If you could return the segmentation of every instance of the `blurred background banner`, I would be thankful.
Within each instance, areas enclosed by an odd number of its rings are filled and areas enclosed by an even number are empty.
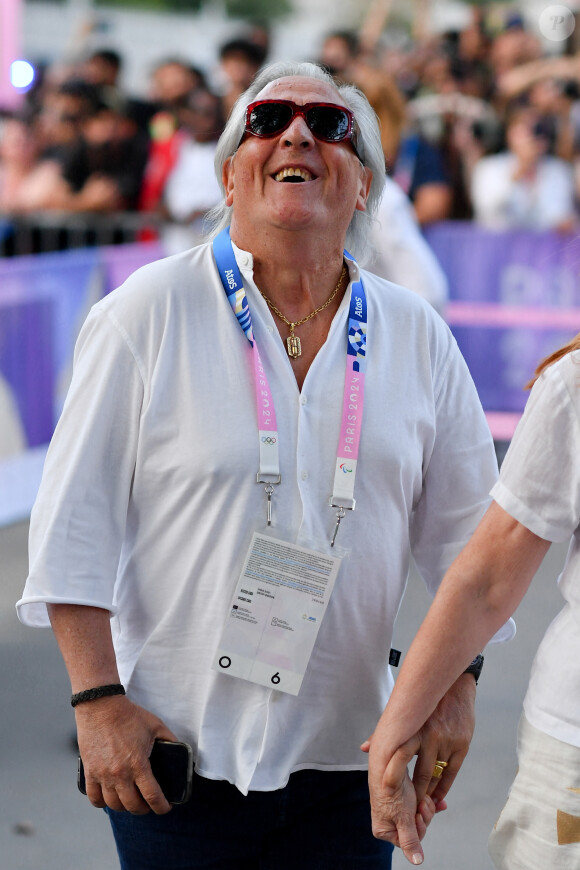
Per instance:
[[[509,440],[528,396],[523,387],[539,360],[580,332],[580,237],[549,232],[512,231],[498,234],[467,223],[445,222],[428,228],[425,233],[449,280],[450,300],[445,315],[469,367],[496,440]],[[0,260],[0,379],[5,391],[4,426],[11,412],[23,435],[19,449],[12,448],[10,456],[0,457],[0,525],[28,515],[38,485],[43,453],[60,414],[70,379],[73,350],[78,332],[92,304],[118,286],[138,267],[166,255],[161,241],[155,242],[57,252]]]
[[[513,431],[513,425],[523,410],[528,394],[523,388],[540,360],[573,337],[580,329],[580,238],[575,235],[546,232],[514,231],[494,232],[463,222],[448,222],[427,228],[425,233],[448,278],[450,299],[445,315],[468,365],[489,420],[493,420],[492,431],[495,438],[509,440]],[[500,425],[502,438],[495,425]]]
[[[223,196],[213,172],[217,143],[233,105],[268,60],[314,60],[338,79],[361,87],[380,120],[387,183],[372,241],[380,255],[369,267],[385,278],[421,294],[447,319],[470,369],[496,443],[508,444],[528,396],[524,388],[540,360],[580,332],[580,0],[572,2],[563,32],[543,27],[546,4],[538,0],[507,3],[387,0],[167,0],[0,0],[0,524],[26,517],[34,499],[44,453],[59,418],[70,379],[74,342],[90,307],[145,262],[193,247],[203,235],[205,217]]]
[[[22,420],[27,447],[35,447],[49,441],[59,416],[73,349],[80,325],[88,312],[89,305],[103,294],[97,249],[91,249],[0,260],[0,371],[13,394]]]
[[[121,283],[141,265],[163,256],[163,251],[157,242],[122,246],[74,250],[0,260],[0,418],[3,422],[0,436],[0,526],[26,518],[29,514],[38,488],[46,448],[60,414],[70,379],[74,346],[80,327],[93,304]]]
[[[136,244],[125,246],[74,250],[0,260],[0,374],[12,391],[24,429],[26,445],[31,448],[47,443],[52,436],[69,385],[74,347],[79,330],[93,304],[121,283],[134,271],[145,263],[164,255],[159,244]]]
[[[0,108],[7,109],[15,109],[21,104],[21,94],[11,85],[11,65],[20,57],[21,0],[1,0],[0,5]]]
[[[53,398],[55,393],[54,308],[52,300],[39,294],[36,298],[24,293],[19,296],[0,300],[0,370],[5,380],[5,389],[11,390],[19,413],[27,444],[30,448],[45,443],[50,439],[54,426]]]

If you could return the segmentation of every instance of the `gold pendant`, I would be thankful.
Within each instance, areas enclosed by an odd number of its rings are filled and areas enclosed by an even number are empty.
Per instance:
[[[287,346],[287,351],[289,356],[294,359],[298,358],[302,354],[301,347],[301,343],[300,338],[292,333],[286,340]]]

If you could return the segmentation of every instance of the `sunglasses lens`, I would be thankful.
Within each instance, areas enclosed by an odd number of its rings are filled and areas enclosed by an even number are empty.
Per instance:
[[[317,106],[308,110],[308,125],[314,135],[317,137],[327,141],[341,141],[347,136],[349,128],[349,119],[347,113],[340,109],[328,106]]]
[[[254,107],[251,112],[248,119],[251,132],[255,135],[267,137],[273,135],[284,128],[289,122],[292,116],[292,110],[290,106],[280,103],[273,102],[260,104]]]

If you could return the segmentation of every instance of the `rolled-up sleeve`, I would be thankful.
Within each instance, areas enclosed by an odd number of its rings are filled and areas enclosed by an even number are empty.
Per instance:
[[[535,384],[503,464],[500,479],[492,492],[493,499],[515,519],[539,537],[554,542],[566,542],[580,525],[580,450],[580,428],[577,393],[580,382],[580,368],[577,354],[547,369]]]

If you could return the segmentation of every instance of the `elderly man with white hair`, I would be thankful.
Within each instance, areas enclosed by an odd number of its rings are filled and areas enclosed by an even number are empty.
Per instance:
[[[218,146],[215,162],[224,192],[210,242],[145,267],[93,308],[78,339],[72,385],[49,454],[31,525],[30,574],[18,610],[27,625],[51,623],[69,671],[88,798],[109,815],[123,869],[232,868],[389,868],[392,846],[371,823],[366,757],[359,746],[374,728],[393,688],[391,638],[412,555],[432,592],[482,516],[497,472],[493,444],[468,370],[445,323],[424,299],[357,267],[383,186],[384,160],[376,119],[363,95],[310,64],[275,64],[265,68],[235,106]],[[430,785],[417,807],[422,833],[439,808],[467,750],[473,729],[475,682],[471,671],[459,677],[425,726],[417,774]],[[147,759],[157,739],[189,743],[196,768],[190,801],[171,807]],[[438,760],[448,765],[441,781],[430,777]]]

